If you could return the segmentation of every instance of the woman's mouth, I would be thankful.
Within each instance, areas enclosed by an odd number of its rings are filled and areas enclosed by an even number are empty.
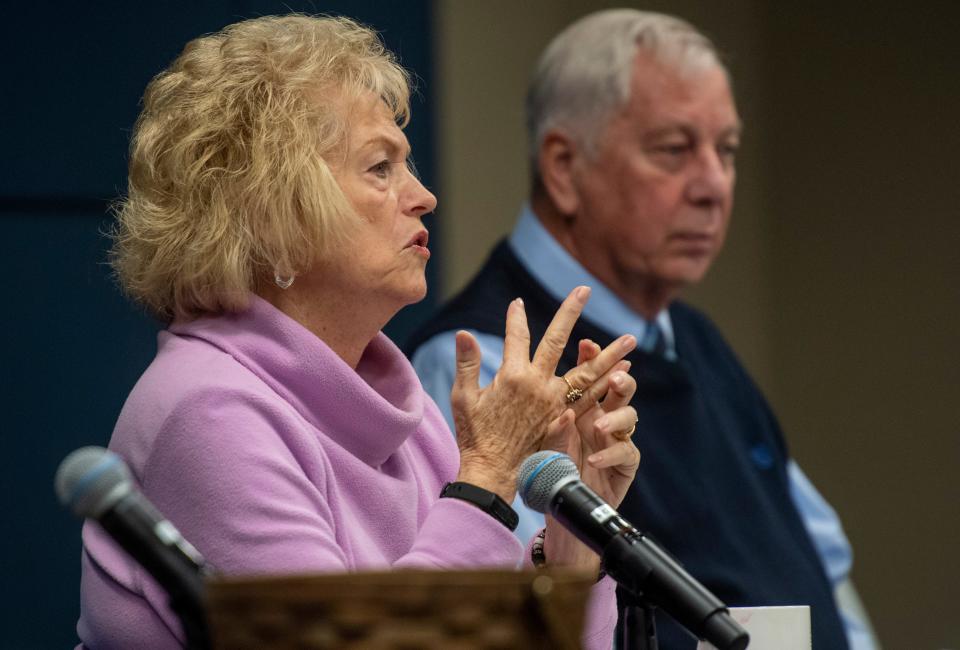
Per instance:
[[[428,233],[425,229],[417,232],[408,242],[405,248],[413,249],[416,253],[426,258],[430,258],[430,252],[427,246],[429,237]]]

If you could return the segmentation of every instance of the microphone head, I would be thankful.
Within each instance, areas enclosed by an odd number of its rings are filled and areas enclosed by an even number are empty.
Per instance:
[[[73,451],[60,464],[55,477],[55,490],[62,505],[69,508],[76,516],[96,518],[133,490],[133,485],[128,467],[118,455],[102,447],[88,446]]]
[[[546,450],[537,452],[528,457],[522,464],[517,478],[517,490],[526,506],[540,513],[547,513],[554,495],[565,483],[579,478],[579,471],[572,459],[568,455],[558,452]]]

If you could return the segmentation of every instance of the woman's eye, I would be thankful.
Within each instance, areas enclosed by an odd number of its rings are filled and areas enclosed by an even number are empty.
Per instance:
[[[381,178],[385,178],[389,175],[391,168],[391,164],[389,160],[384,160],[371,167],[368,171],[372,172],[377,176]]]

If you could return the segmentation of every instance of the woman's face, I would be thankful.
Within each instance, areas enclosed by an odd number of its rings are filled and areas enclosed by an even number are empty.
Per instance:
[[[427,232],[420,218],[434,210],[437,200],[413,174],[408,165],[410,146],[387,107],[378,100],[362,100],[351,106],[345,154],[341,156],[332,156],[331,169],[342,190],[361,218],[354,235],[332,259],[338,279],[367,300],[388,300],[399,308],[422,299],[426,293],[425,267],[430,255],[427,245]]]

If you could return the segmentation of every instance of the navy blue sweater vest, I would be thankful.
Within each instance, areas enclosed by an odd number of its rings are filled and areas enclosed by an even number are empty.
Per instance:
[[[786,472],[787,452],[781,431],[767,403],[718,331],[702,313],[676,302],[670,308],[679,361],[673,363],[637,350],[629,356],[638,386],[633,403],[640,417],[634,438],[643,455],[640,470],[619,511],[637,527],[647,532],[680,560],[687,570],[729,606],[810,605],[815,650],[847,649],[846,638],[825,571],[789,495]],[[518,296],[523,298],[534,345],[539,341],[559,305],[524,268],[505,242],[499,244],[475,279],[410,340],[408,354],[433,335],[447,330],[468,329],[503,336],[507,304]],[[657,624],[661,650],[692,649],[692,640],[671,620],[658,611]],[[582,317],[572,333],[571,341],[589,338],[604,347],[619,335]],[[576,345],[570,344],[557,369],[561,374],[576,364]]]

